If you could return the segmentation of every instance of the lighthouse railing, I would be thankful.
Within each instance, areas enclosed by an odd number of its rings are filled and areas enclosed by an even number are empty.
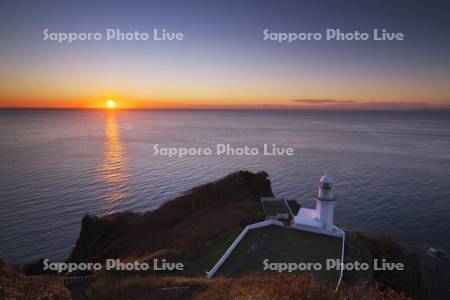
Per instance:
[[[267,220],[255,223],[246,226],[243,230],[233,242],[230,246],[210,271],[206,272],[207,279],[213,277],[218,270],[230,255],[249,230],[253,229],[258,228],[269,226],[271,225],[284,226],[283,222],[276,220]]]
[[[344,266],[344,259],[345,241],[345,231],[338,227],[334,225],[334,228],[342,233],[342,245],[341,256],[340,265],[341,263],[340,270],[340,275],[335,291],[336,292],[338,291],[343,278]]]

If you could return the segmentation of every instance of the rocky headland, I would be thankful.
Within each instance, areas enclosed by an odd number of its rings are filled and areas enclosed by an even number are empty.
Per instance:
[[[265,216],[261,208],[260,197],[273,195],[267,172],[254,173],[246,171],[238,171],[218,180],[195,188],[185,194],[166,203],[156,210],[144,213],[123,212],[101,217],[85,216],[82,221],[81,231],[76,245],[66,262],[103,262],[107,259],[118,258],[124,261],[134,261],[149,262],[157,258],[163,258],[169,261],[182,262],[185,267],[182,271],[174,272],[108,272],[104,271],[96,272],[96,281],[84,292],[93,299],[145,299],[212,299],[227,299],[238,297],[249,299],[259,299],[266,297],[273,299],[298,299],[294,295],[301,295],[300,299],[307,297],[326,299],[360,299],[363,295],[367,299],[405,299],[409,298],[422,299],[426,297],[421,281],[420,262],[416,255],[406,251],[393,239],[387,236],[369,237],[361,233],[348,232],[345,250],[345,261],[371,262],[375,258],[401,262],[405,265],[405,271],[345,271],[344,282],[336,295],[333,286],[317,282],[313,277],[285,274],[274,275],[254,274],[238,278],[229,277],[205,278],[205,272],[209,270],[243,228],[248,224],[264,220]],[[4,297],[8,298],[11,289],[3,289]],[[4,273],[0,278],[0,287],[5,281]],[[44,278],[55,275],[38,275]]]

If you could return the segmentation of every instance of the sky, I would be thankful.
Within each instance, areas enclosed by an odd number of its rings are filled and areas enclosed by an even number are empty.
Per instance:
[[[103,107],[108,99],[114,99],[119,108],[161,108],[222,107],[245,108],[249,107],[326,108],[390,108],[395,109],[433,107],[450,107],[450,4],[446,1],[379,0],[281,1],[248,0],[244,1],[45,1],[2,1],[0,11],[0,107],[37,107],[84,108]],[[284,42],[264,40],[263,30],[267,29],[271,32],[323,32],[329,28],[338,28],[343,32],[372,32],[374,28],[404,33],[404,41],[336,41],[332,40]],[[154,28],[183,33],[184,41],[153,41],[152,37],[147,41],[78,41],[61,43],[43,39],[45,28],[50,32],[101,32],[104,38],[106,28],[116,28],[124,32],[139,31],[153,33]]]

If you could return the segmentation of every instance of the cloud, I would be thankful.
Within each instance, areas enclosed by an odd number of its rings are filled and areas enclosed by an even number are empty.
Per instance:
[[[320,104],[318,105],[325,104],[352,104],[356,102],[352,100],[343,100],[325,99],[294,99],[290,101],[306,104]]]
[[[433,104],[425,102],[393,101],[351,100],[322,99],[321,99],[294,99],[290,102],[293,102],[305,105],[301,107],[308,108],[316,108],[320,109],[322,108],[345,109],[379,109],[383,110],[398,109],[414,109],[437,108],[450,108],[450,105],[444,104]]]

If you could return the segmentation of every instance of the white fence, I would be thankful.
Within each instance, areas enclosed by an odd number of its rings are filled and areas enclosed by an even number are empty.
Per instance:
[[[64,286],[68,288],[76,287],[83,284],[93,281],[95,279],[95,275],[86,275],[82,276],[73,276],[65,277],[63,278],[64,282]]]
[[[234,241],[215,265],[210,271],[206,273],[207,278],[210,278],[214,276],[217,271],[229,256],[248,231],[252,229],[264,227],[272,225],[283,226],[285,225],[280,221],[276,220],[266,220],[260,222],[254,223],[246,226],[244,229]]]
[[[344,266],[344,259],[345,241],[345,231],[338,227],[334,225],[334,228],[338,230],[342,233],[342,243],[341,258],[340,263],[341,261],[340,271],[340,275],[335,291],[336,292],[338,291],[343,278]]]

